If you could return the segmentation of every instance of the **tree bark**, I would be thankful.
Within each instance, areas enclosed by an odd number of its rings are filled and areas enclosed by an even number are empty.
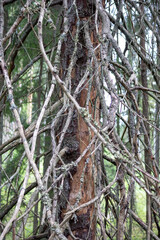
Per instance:
[[[144,122],[144,123],[146,130],[146,134],[144,134],[144,142],[146,147],[147,145],[148,147],[147,148],[145,147],[144,152],[145,167],[147,172],[150,173],[151,173],[151,152],[149,148],[148,142],[148,139],[150,139],[150,130],[148,122]],[[146,215],[146,222],[148,226],[146,239],[149,240],[150,240],[150,233],[152,221],[151,210],[151,198],[147,193],[146,198],[146,210],[147,208]],[[141,25],[140,40],[141,52],[146,56],[145,37],[145,27],[143,22],[144,8],[144,3],[142,0],[142,3],[140,5],[142,20]],[[145,63],[141,58],[141,67],[140,65],[141,71],[141,80],[143,87],[144,87],[148,88],[147,75],[147,68]],[[148,121],[149,117],[149,111],[148,94],[144,92],[143,93],[143,114],[146,120],[147,119]],[[148,185],[148,189],[149,187],[148,183],[146,183]]]
[[[39,113],[41,105],[41,93],[42,89],[41,86],[42,82],[43,66],[43,59],[41,59],[40,64],[39,80],[38,82],[37,99],[37,103],[38,113]],[[36,235],[38,228],[38,204],[39,206],[38,202],[35,206],[34,210],[34,214],[33,229],[33,233]],[[37,139],[36,153],[38,157],[40,155],[40,151],[41,145],[40,136],[38,136]],[[39,169],[39,159],[36,159],[37,168]],[[36,200],[38,199],[38,193],[37,195]]]
[[[119,184],[120,192],[120,210],[118,220],[117,238],[117,240],[122,240],[124,239],[125,223],[126,214],[127,206],[126,191],[124,177],[124,170],[122,166],[120,166],[119,174],[118,175],[118,179],[117,179]]]
[[[71,75],[71,93],[73,93],[83,76],[86,70],[89,58],[84,36],[84,21],[89,24],[89,29],[90,38],[94,47],[95,47],[97,42],[94,21],[95,6],[90,3],[90,1],[80,0],[82,1],[77,1],[76,7],[78,11],[79,20],[77,19],[75,8],[71,7],[74,1],[69,1],[68,5],[68,9],[71,9],[68,18],[69,31],[63,43],[61,57],[61,77],[64,82],[67,74],[67,70],[71,61],[71,57],[74,50],[75,42],[74,40],[77,28],[77,22],[79,21],[80,27],[78,38],[78,43],[74,66]],[[95,159],[95,155],[89,156],[92,150],[91,148],[81,160],[76,168],[73,169],[64,180],[64,188],[62,194],[63,195],[60,199],[60,207],[59,218],[61,222],[64,219],[65,213],[75,207],[91,200],[95,195],[95,185],[94,180],[96,171],[94,163]],[[76,160],[82,153],[89,144],[94,135],[89,129],[82,117],[78,114],[76,109],[74,109],[72,119],[67,131],[62,145],[69,148],[69,150],[63,158],[65,164]],[[96,239],[96,225],[95,204],[90,205],[76,212],[75,218],[73,218],[69,221],[70,231],[66,231],[65,234],[69,240],[74,239],[72,233],[76,238],[92,240]],[[94,77],[92,77],[90,82],[87,80],[80,90],[80,92],[77,97],[77,101],[81,107],[84,107],[88,108],[89,112],[95,120],[99,121],[99,101],[97,97],[97,92]],[[64,117],[58,132],[60,133],[66,120]]]
[[[155,144],[155,158],[159,168],[159,165],[160,161],[159,163],[160,152],[159,147],[160,149],[160,136],[159,131],[155,130],[156,143]],[[155,115],[156,121],[155,119],[156,123],[156,127],[159,128],[160,126],[160,105],[157,101],[156,104],[156,117]],[[157,64],[160,65],[160,44],[157,40]],[[157,7],[157,12],[160,8],[160,3],[158,0]],[[160,36],[160,30],[158,27],[158,33]],[[159,15],[157,16],[159,19],[160,21],[160,17]],[[159,78],[159,83],[160,81],[160,76]],[[160,72],[159,73],[160,75]]]
[[[2,112],[3,105],[3,101],[4,100],[0,101],[0,145],[2,145],[3,129],[3,110]],[[2,179],[2,169],[1,171],[2,167],[1,169],[2,163],[2,155],[0,155],[0,188],[1,186],[2,181],[1,177]],[[0,72],[0,93],[3,87],[3,76],[1,72],[1,69]],[[2,202],[1,195],[1,188],[0,189],[0,209],[1,207],[1,200]],[[0,228],[0,234],[1,232],[1,226]]]

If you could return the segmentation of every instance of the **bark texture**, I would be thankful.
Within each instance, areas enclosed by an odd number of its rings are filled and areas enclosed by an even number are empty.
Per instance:
[[[59,215],[61,222],[64,218],[64,214],[69,210],[93,199],[95,195],[95,185],[94,181],[96,173],[94,162],[94,155],[89,156],[93,149],[90,149],[81,160],[76,168],[73,169],[64,180],[64,187],[62,195],[60,199],[60,211]],[[71,93],[74,92],[86,70],[87,66],[87,61],[89,58],[87,48],[85,45],[84,30],[84,22],[88,21],[90,28],[89,32],[93,45],[96,46],[96,38],[94,26],[94,17],[92,18],[95,11],[95,6],[86,1],[82,0],[77,2],[77,6],[80,28],[78,36],[78,41],[77,50],[75,58],[74,67],[71,73]],[[78,114],[76,109],[74,109],[70,125],[69,126],[65,135],[62,146],[64,147],[68,147],[68,151],[63,158],[64,163],[68,163],[74,161],[78,158],[89,144],[94,135],[92,131],[88,127],[83,118]],[[69,223],[70,225],[70,229],[74,236],[81,239],[95,239],[96,229],[95,206],[92,204],[87,207],[83,208],[76,213],[75,218],[71,219]],[[61,77],[63,81],[66,81],[66,76],[67,72],[75,46],[75,37],[77,26],[77,18],[75,8],[71,7],[74,1],[69,1],[68,9],[71,8],[68,18],[69,18],[69,31],[63,43],[61,57],[62,61]],[[77,97],[77,101],[81,107],[87,107],[93,119],[99,120],[99,102],[95,85],[94,76],[89,80],[89,76],[87,81],[83,84]],[[60,132],[66,120],[65,116],[61,122],[58,132]],[[66,235],[68,239],[73,239],[69,231],[66,231]]]
[[[147,210],[146,215],[146,222],[148,226],[147,234],[146,239],[149,240],[150,240],[150,233],[152,221],[151,210],[151,198],[147,193],[146,198],[146,206]],[[147,172],[150,173],[151,173],[151,160],[152,158],[151,153],[151,149],[149,148],[145,148],[144,151],[145,167]],[[141,80],[143,87],[144,87],[148,88],[147,73],[147,68],[145,63],[142,59],[141,62]],[[143,114],[146,120],[150,119],[149,118],[149,109],[148,94],[144,92],[143,93]],[[142,19],[141,26],[141,36],[140,40],[141,50],[144,55],[146,55],[145,38],[145,29],[144,24]],[[146,129],[146,133],[144,136],[144,143],[147,145],[145,146],[149,146],[150,132],[150,128],[148,122],[145,122],[144,124]],[[144,15],[144,2],[142,1],[141,5],[140,3],[141,14]],[[147,181],[146,179],[148,187],[150,190],[150,187],[148,183],[148,179]]]

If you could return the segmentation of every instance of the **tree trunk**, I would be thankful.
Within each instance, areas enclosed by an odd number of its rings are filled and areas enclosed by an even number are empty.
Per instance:
[[[39,79],[38,83],[37,98],[37,103],[38,113],[39,113],[41,105],[41,93],[42,89],[41,87],[42,81],[43,65],[43,59],[41,59],[40,66]],[[35,206],[34,213],[33,229],[33,233],[36,235],[38,228],[38,204],[39,206],[38,202]],[[40,151],[41,145],[40,136],[38,136],[37,139],[36,153],[38,157],[40,155]],[[38,170],[39,168],[39,159],[36,159],[36,163]],[[38,199],[38,193],[36,199],[37,201]]]
[[[4,96],[1,100],[0,98],[0,146],[2,145],[3,141],[3,116],[4,118],[3,113],[5,101],[5,97]],[[8,22],[8,12],[7,10],[8,9],[4,10],[4,20],[5,18],[4,25],[4,29],[3,34],[4,36],[7,30]],[[1,93],[2,94],[4,90],[4,79],[1,69],[0,70],[0,94],[2,97]],[[0,155],[0,188],[1,186],[1,179],[2,181],[1,176],[2,176],[1,171],[2,167],[1,169],[2,161],[2,155]],[[2,201],[1,196],[1,187],[0,190],[0,208],[1,206],[1,199]]]
[[[0,103],[0,145],[2,145],[3,128],[3,110],[2,112],[3,106],[3,100],[1,100]],[[3,76],[0,71],[0,92],[2,91],[3,87]],[[2,155],[0,155],[0,187],[1,185],[1,169],[2,159]],[[1,206],[1,187],[0,189],[0,208]]]
[[[93,149],[92,147],[81,160],[76,168],[73,169],[64,180],[64,187],[60,201],[60,205],[59,218],[61,222],[63,220],[66,212],[80,205],[89,201],[95,197],[95,185],[94,180],[96,176],[95,161],[95,155],[89,156]],[[73,69],[71,73],[71,81],[70,85],[72,94],[82,78],[86,70],[89,57],[84,36],[84,25],[89,23],[89,32],[90,38],[94,47],[96,46],[97,39],[94,25],[94,18],[95,8],[89,1],[82,0],[77,2],[77,6],[79,19],[79,29],[77,50]],[[76,109],[74,108],[71,122],[68,128],[63,141],[63,147],[68,147],[69,149],[67,153],[63,158],[64,163],[66,164],[72,161],[74,162],[82,153],[92,140],[94,135],[85,122],[82,117],[78,114]],[[76,216],[69,221],[70,229],[72,231],[66,231],[65,235],[66,235],[68,239],[74,239],[72,233],[76,238],[92,240],[96,239],[96,223],[95,204],[89,205],[76,212]],[[69,31],[63,43],[61,57],[61,77],[64,82],[66,80],[67,70],[71,61],[71,57],[73,53],[75,45],[75,37],[77,29],[77,18],[75,9],[72,5],[74,1],[69,1],[68,5],[68,9],[71,9],[68,18]],[[99,99],[98,101],[94,77],[90,75],[81,89],[77,97],[77,101],[81,107],[86,107],[93,118],[99,122]],[[60,133],[66,120],[64,117],[58,132]],[[88,81],[90,76],[91,81]]]
[[[119,171],[118,178],[117,180],[119,185],[120,191],[120,210],[118,220],[117,238],[117,240],[122,240],[124,239],[125,225],[125,219],[127,207],[126,190],[125,186],[124,175],[124,170],[122,166],[121,166]]]
[[[157,165],[159,166],[159,156],[160,156],[159,152],[160,142],[159,131],[155,130],[155,157]],[[156,124],[156,128],[158,129],[160,125],[159,123],[160,121],[160,116],[159,118],[160,112],[160,105],[157,101],[156,103],[156,109],[155,114]]]
[[[152,218],[151,213],[151,198],[147,193],[146,200],[146,210],[147,208],[146,216],[146,220],[148,227],[146,239],[149,240],[150,240],[150,234]],[[145,40],[145,27],[143,22],[144,8],[144,3],[142,0],[142,3],[140,5],[142,17],[141,27],[140,38],[140,42],[141,50],[144,55],[146,55]],[[149,147],[144,149],[144,153],[145,167],[147,172],[150,173],[151,173],[151,152],[149,148]],[[143,87],[144,87],[148,88],[147,77],[147,68],[145,63],[141,58],[141,80]],[[148,121],[149,117],[149,111],[148,94],[144,92],[143,93],[143,114],[146,120],[147,119]],[[150,131],[149,124],[146,122],[144,122],[144,123],[146,130],[146,134],[144,134],[144,140],[145,146],[149,146],[148,143],[148,139],[150,139]],[[149,189],[149,185],[146,183],[148,186]]]
[[[159,147],[160,149],[160,136],[159,131],[155,130],[156,143],[155,144],[155,158],[158,165],[159,168],[159,162],[160,152]],[[160,126],[160,105],[157,101],[156,104],[156,117],[155,115],[156,121],[156,127],[159,128]],[[157,40],[157,64],[160,65],[160,44]],[[160,3],[158,0],[157,7],[157,12],[160,8]],[[160,30],[158,27],[158,33],[160,36]],[[160,21],[160,17],[159,15],[157,16],[159,19]],[[160,82],[160,76],[159,78],[159,84]],[[160,72],[159,73],[160,75]]]

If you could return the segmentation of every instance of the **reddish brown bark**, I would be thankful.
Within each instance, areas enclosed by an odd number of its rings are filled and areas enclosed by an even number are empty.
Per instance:
[[[96,196],[95,195],[94,176],[96,172],[95,166],[93,166],[94,155],[90,156],[90,152],[94,149],[90,149],[87,153],[81,160],[78,165],[77,168],[71,171],[72,177],[69,175],[66,177],[65,182],[68,187],[64,191],[65,197],[68,200],[69,204],[65,200],[61,198],[60,209],[59,217],[61,222],[63,220],[65,213],[75,207],[77,206],[75,204],[80,205],[89,201]],[[83,19],[87,20],[92,27],[90,36],[94,46],[99,38],[95,38],[95,33],[94,24],[90,18],[94,14],[95,5],[89,5],[87,1],[82,0],[77,2],[77,8],[79,12],[80,23],[81,29],[79,33],[79,39],[77,49],[77,58],[76,63],[72,72],[72,78],[71,80],[72,88],[71,92],[73,93],[84,73],[86,69],[88,55],[87,48],[85,45],[83,25]],[[92,131],[90,131],[87,125],[81,116],[80,116],[75,109],[74,112],[71,123],[68,129],[62,146],[74,144],[79,147],[74,148],[70,147],[70,149],[63,159],[65,163],[75,161],[81,154],[89,144],[94,135]],[[74,236],[83,239],[94,240],[96,237],[96,227],[95,206],[93,204],[76,212],[76,219],[71,219],[69,223],[70,224],[70,228]],[[62,55],[61,57],[62,61],[61,77],[65,82],[66,70],[69,65],[74,47],[74,39],[76,31],[76,18],[75,9],[72,9],[69,15],[69,32],[63,44]],[[89,112],[93,118],[99,121],[99,101],[97,97],[97,91],[95,86],[94,77],[93,79],[89,101]],[[86,81],[86,84],[78,95],[77,100],[80,106],[86,107],[87,96],[88,92],[88,84]],[[66,231],[65,234],[69,240],[73,239],[69,232]],[[65,119],[63,119],[59,131],[60,132],[64,123]],[[72,5],[72,1],[70,1],[68,8]],[[80,201],[76,201],[78,197]]]

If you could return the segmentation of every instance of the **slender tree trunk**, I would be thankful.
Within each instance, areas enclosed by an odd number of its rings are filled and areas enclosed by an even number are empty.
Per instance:
[[[3,141],[3,124],[4,116],[3,112],[5,105],[5,100],[6,100],[4,96],[0,101],[0,146],[2,145]],[[7,9],[4,9],[4,25],[3,34],[4,36],[7,31],[8,21],[8,13]],[[0,96],[3,93],[4,89],[4,75],[3,77],[2,72],[0,68]],[[2,172],[1,168],[2,164],[2,155],[0,155],[0,188],[2,183]],[[1,188],[0,189],[0,207],[1,209],[2,197]],[[1,232],[1,226],[0,228],[0,234]],[[6,239],[5,237],[4,240]]]
[[[2,145],[3,130],[3,109],[2,111],[3,107],[3,101],[4,100],[0,101],[0,145]],[[2,91],[3,87],[3,76],[0,71],[0,92]],[[1,169],[2,159],[2,155],[0,155],[0,187],[1,185]],[[1,206],[1,188],[0,190],[0,208]]]
[[[160,140],[159,131],[155,130],[155,157],[157,165],[159,166],[159,158],[160,154],[158,153],[160,153],[159,149],[160,145]],[[159,128],[160,126],[160,122],[159,124],[160,120],[160,116],[159,118],[160,114],[160,105],[157,101],[156,104],[156,109],[155,114],[156,124],[156,128]]]
[[[155,160],[158,167],[159,169],[159,167],[160,159],[159,161],[160,153],[160,149],[159,151],[160,145],[160,135],[158,130],[157,132],[157,130],[160,126],[160,105],[157,100],[156,102],[155,117],[156,128],[155,131]],[[157,229],[158,233],[158,237],[160,237],[160,230],[159,217],[157,213],[155,212],[158,212],[159,206],[155,203],[153,201],[153,209],[156,211],[153,211],[153,215]],[[158,67],[160,63],[160,44],[158,40],[157,42],[157,63]],[[155,3],[155,10],[156,8],[158,12],[160,8],[160,3],[159,1]],[[158,187],[157,196],[159,196],[160,194],[159,189]],[[159,178],[159,170],[157,172],[157,178]],[[158,14],[157,17],[160,21],[160,17]],[[158,27],[158,32],[160,35],[160,30]],[[159,84],[160,82],[160,76],[159,78]],[[160,72],[159,73],[160,75]]]
[[[133,225],[133,219],[131,214],[130,213],[129,222],[129,234],[128,232],[129,238],[131,240],[132,239]],[[133,186],[133,191],[131,196],[130,207],[131,211],[133,211],[134,207],[134,193],[135,191]]]
[[[43,59],[41,59],[40,66],[39,79],[38,84],[37,99],[37,103],[38,113],[39,113],[41,105],[41,91],[42,91],[41,87],[42,81],[43,65]],[[36,235],[38,228],[38,202],[35,206],[34,213],[33,229],[33,233]],[[40,136],[38,136],[37,139],[36,153],[38,157],[40,155],[40,151],[41,145],[40,140]],[[36,159],[37,168],[39,169],[39,159]],[[38,198],[38,193],[36,199],[37,200]]]
[[[147,208],[146,217],[146,221],[148,226],[147,235],[146,239],[149,240],[151,239],[150,234],[151,226],[152,222],[151,207],[151,198],[147,193],[146,200],[146,210]],[[142,1],[142,2],[140,5],[142,17],[140,37],[140,42],[141,50],[144,55],[146,55],[145,38],[145,27],[143,22],[144,8],[144,1]],[[141,62],[141,80],[143,87],[144,87],[148,88],[147,75],[147,69],[146,65],[142,59]],[[149,148],[145,148],[144,152],[145,166],[147,172],[150,173],[151,173],[151,153]],[[148,97],[147,93],[143,92],[143,114],[146,120],[147,119],[148,121],[149,117],[149,108]],[[150,130],[149,125],[146,121],[145,123],[146,133],[144,136],[144,142],[147,147],[148,145],[148,140],[150,137]],[[149,184],[148,187],[149,189]]]
[[[156,141],[155,146],[155,158],[158,165],[159,168],[159,162],[160,152],[159,147],[160,149],[160,136],[159,131],[155,130]],[[157,101],[156,104],[156,117],[155,115],[156,121],[156,127],[159,128],[160,126],[160,105]],[[159,67],[160,64],[160,44],[157,40],[157,63]],[[160,3],[158,0],[157,12],[160,8]],[[160,30],[158,27],[158,33],[160,36]],[[157,16],[159,19],[160,21],[160,17],[159,15]],[[160,76],[159,78],[159,83],[160,81]]]
[[[5,101],[3,96],[2,100],[0,100],[0,146],[2,145],[3,139],[3,112]],[[4,10],[4,20],[5,18],[4,25],[4,32],[3,34],[4,36],[7,30],[8,20],[8,11],[6,10]],[[2,73],[0,68],[0,95],[1,95],[4,89],[3,90],[4,86],[4,75],[3,77]],[[2,176],[1,172],[2,156],[1,154],[0,156],[0,187],[1,185],[1,174]],[[1,187],[0,189],[0,208],[1,206]]]
[[[120,190],[120,210],[118,220],[118,225],[117,236],[117,240],[122,240],[124,239],[125,225],[126,210],[127,206],[126,191],[124,177],[124,170],[122,166],[120,166],[118,177],[118,181]]]

